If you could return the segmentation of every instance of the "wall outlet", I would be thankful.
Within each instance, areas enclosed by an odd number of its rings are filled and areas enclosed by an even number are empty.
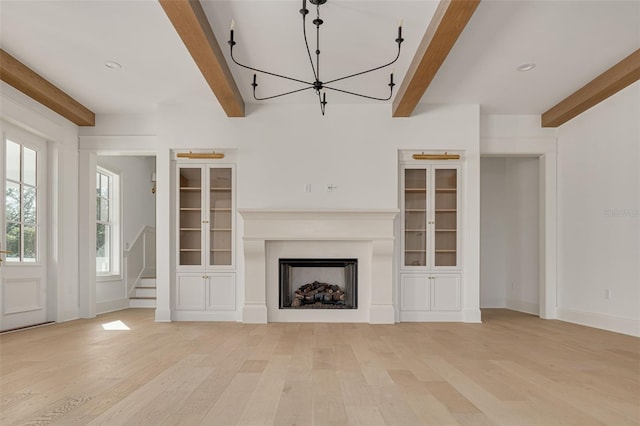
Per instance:
[[[326,191],[329,192],[333,192],[339,188],[336,185],[332,184],[327,184],[326,187]]]
[[[608,300],[611,298],[611,290],[609,289],[605,289],[605,299]]]

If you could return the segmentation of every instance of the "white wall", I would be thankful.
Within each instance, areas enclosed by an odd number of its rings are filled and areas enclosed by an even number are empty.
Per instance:
[[[506,306],[511,309],[530,313],[538,315],[539,309],[539,193],[539,162],[538,158],[506,158],[505,171],[507,201],[506,205],[508,282],[506,294]]]
[[[481,187],[481,204],[480,239],[481,243],[480,256],[480,307],[485,308],[504,308],[506,304],[506,296],[508,277],[507,223],[505,219],[507,204],[506,177],[506,159],[499,157],[482,157],[481,162],[481,175],[480,179]]]
[[[230,155],[226,160],[237,163],[237,208],[349,209],[398,209],[398,149],[462,150],[466,159],[464,171],[465,185],[464,204],[465,250],[464,255],[465,284],[462,319],[479,322],[479,107],[475,105],[437,106],[421,106],[411,119],[392,119],[389,105],[332,105],[323,118],[314,104],[304,107],[273,104],[262,106],[247,105],[247,117],[234,119],[221,115],[215,99],[208,93],[173,103],[161,104],[158,109],[157,122],[157,232],[158,247],[169,247],[167,251],[159,251],[157,268],[158,304],[155,320],[166,321],[171,317],[171,282],[175,273],[172,224],[174,212],[170,201],[174,194],[162,188],[171,188],[172,150],[203,149],[227,150]],[[81,138],[81,149],[104,150],[105,146],[94,142],[98,135],[120,135],[139,130],[126,120],[110,118]],[[237,265],[239,302],[243,298],[242,220],[238,217]],[[328,193],[325,189],[327,184],[337,185],[337,190]],[[311,193],[304,193],[304,184],[311,184]]]
[[[127,250],[129,245],[133,243],[141,230],[144,226],[155,227],[155,196],[151,191],[152,186],[151,175],[155,170],[155,157],[143,156],[98,156],[97,162],[99,166],[116,173],[120,174],[122,193],[121,201],[122,205],[123,250]]]
[[[565,320],[640,336],[640,81],[636,83],[561,126],[558,131],[558,153],[559,263],[559,317]],[[606,299],[606,290],[610,290],[610,298]]]
[[[481,307],[504,307],[537,315],[539,310],[539,172],[539,160],[536,156],[532,158],[506,157],[484,157],[481,161]]]
[[[134,243],[140,232],[146,226],[155,227],[155,196],[152,192],[151,174],[155,171],[155,157],[143,156],[97,156],[97,165],[118,174],[120,178],[121,198],[121,218],[122,236],[121,251],[128,250],[129,246]],[[97,314],[129,307],[127,284],[123,276],[124,260],[121,256],[121,277],[106,279],[97,278],[96,285],[95,301]]]

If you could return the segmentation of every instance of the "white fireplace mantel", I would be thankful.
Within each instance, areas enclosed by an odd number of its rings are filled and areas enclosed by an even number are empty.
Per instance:
[[[239,209],[244,222],[245,291],[243,311],[243,323],[265,323],[270,320],[283,321],[319,321],[326,322],[337,321],[394,324],[393,285],[394,221],[399,210],[285,210]],[[282,313],[275,311],[273,297],[269,298],[268,286],[273,285],[273,260],[268,252],[269,243],[277,243],[278,250],[311,253],[316,246],[320,257],[329,250],[354,250],[359,260],[359,294],[358,309],[353,312],[329,310],[316,310],[311,314],[299,311]]]

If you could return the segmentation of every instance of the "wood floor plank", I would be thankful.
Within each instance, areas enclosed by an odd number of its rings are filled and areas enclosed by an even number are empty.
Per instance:
[[[200,323],[155,323],[152,309],[128,309],[95,318],[0,335],[0,425],[84,426],[89,425],[290,425],[455,425],[559,426],[564,425],[640,425],[640,339],[557,321],[545,321],[533,316],[505,310],[483,310],[483,324],[437,323],[410,323],[387,325],[318,323],[284,324]],[[130,331],[106,331],[101,325],[120,319]]]

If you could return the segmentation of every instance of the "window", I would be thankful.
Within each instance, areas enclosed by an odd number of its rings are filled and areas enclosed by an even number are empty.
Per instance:
[[[119,275],[120,255],[120,237],[119,226],[120,220],[118,175],[102,168],[98,168],[96,175],[96,273],[100,276]]]
[[[38,199],[37,152],[21,144],[6,139],[5,169],[6,173],[5,193],[6,215],[5,225],[6,237],[6,250],[10,252],[6,257],[7,262],[36,262],[38,258]]]

